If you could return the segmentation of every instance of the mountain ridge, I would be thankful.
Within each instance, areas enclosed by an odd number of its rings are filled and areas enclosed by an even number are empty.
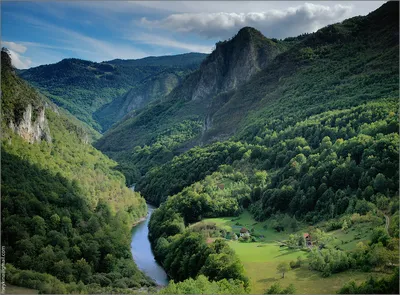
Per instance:
[[[2,91],[1,110],[1,194],[2,245],[7,253],[7,267],[6,282],[11,284],[35,289],[42,293],[126,293],[128,288],[147,286],[154,286],[152,280],[139,270],[130,255],[131,225],[145,216],[147,210],[145,201],[141,196],[126,187],[124,176],[114,168],[117,164],[89,144],[85,130],[62,109],[55,106],[42,95],[17,76],[6,50],[2,50],[1,87]],[[44,138],[34,135],[39,131],[34,127],[39,124],[46,126]],[[116,273],[125,283],[117,283],[115,277]],[[35,114],[35,110],[41,110]]]
[[[392,7],[397,4],[389,2],[373,13],[367,16],[351,18],[340,23],[327,26],[312,34],[287,40],[290,45],[264,69],[254,74],[252,78],[236,89],[201,99],[193,100],[193,94],[198,83],[202,67],[218,58],[219,48],[210,54],[197,71],[187,77],[184,82],[161,101],[126,117],[107,132],[94,145],[118,161],[126,172],[133,168],[135,175],[146,173],[151,166],[144,162],[155,161],[156,166],[167,161],[194,146],[226,139],[238,132],[242,134],[254,128],[259,129],[253,125],[253,121],[277,116],[269,110],[279,109],[279,113],[285,113],[289,109],[299,111],[296,107],[297,101],[308,102],[308,115],[314,114],[321,108],[317,103],[324,100],[335,109],[335,100],[329,97],[338,97],[338,104],[352,101],[342,96],[346,88],[350,96],[355,95],[354,105],[363,100],[376,98],[378,94],[373,91],[374,85],[386,83],[380,79],[373,79],[374,75],[388,75],[389,79],[393,79],[393,73],[389,72],[393,66],[387,61],[395,59],[397,44],[393,42],[398,21]],[[354,79],[363,79],[364,68],[371,82],[365,90],[359,89]],[[166,150],[156,148],[167,137],[179,138],[175,130],[180,130],[181,138],[164,146]],[[324,92],[307,95],[315,86],[313,80],[319,81]],[[140,154],[148,147],[152,149],[158,150],[157,158],[151,153],[147,156]],[[183,122],[192,122],[186,129],[179,127]],[[377,24],[380,18],[387,18],[388,22]],[[296,72],[302,73],[311,80],[305,80]],[[217,85],[210,75],[210,85]],[[327,68],[335,74],[326,75]],[[221,42],[220,49],[228,42]],[[371,63],[371,71],[365,66]],[[318,76],[314,76],[313,71],[319,72]],[[348,63],[342,65],[344,58]]]
[[[21,77],[39,89],[58,105],[66,109],[72,114],[98,131],[104,131],[114,122],[112,118],[94,115],[106,105],[125,94],[144,80],[156,75],[168,69],[174,71],[179,77],[195,70],[206,54],[191,53],[187,54],[147,58],[134,60],[119,60],[105,61],[100,63],[74,58],[64,59],[57,63],[32,68],[18,72]],[[175,87],[177,82],[173,81],[169,88]],[[159,93],[160,98],[166,93]]]
[[[216,43],[216,49],[205,59],[198,70],[186,77],[184,81],[159,103],[150,107],[144,109],[137,114],[127,116],[126,119],[115,126],[112,130],[119,129],[118,125],[135,124],[142,127],[143,122],[157,129],[159,125],[164,123],[159,122],[156,114],[162,112],[161,110],[153,111],[159,108],[173,116],[178,116],[187,117],[184,113],[188,113],[185,108],[191,108],[193,115],[186,119],[194,122],[198,120],[203,121],[203,117],[207,112],[211,106],[212,99],[218,93],[231,91],[249,79],[257,72],[267,65],[279,52],[286,50],[287,46],[283,41],[276,43],[265,37],[258,31],[252,28],[245,28],[238,34],[228,41],[220,42]],[[98,146],[105,141],[101,138]],[[252,57],[249,63],[248,56]],[[103,138],[108,137],[106,132]],[[152,116],[146,114],[147,110]],[[133,122],[137,117],[137,123]],[[139,140],[141,145],[144,141]],[[163,132],[161,127],[159,132]]]

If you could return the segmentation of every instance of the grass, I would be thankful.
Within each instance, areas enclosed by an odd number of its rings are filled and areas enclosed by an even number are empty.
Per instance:
[[[371,276],[380,277],[387,276],[386,274],[378,273],[368,273],[352,270],[332,275],[327,278],[323,278],[319,272],[309,270],[306,263],[300,268],[289,271],[283,279],[276,269],[278,264],[283,261],[289,262],[296,259],[300,256],[305,259],[308,252],[295,249],[289,249],[286,247],[279,247],[278,241],[286,240],[290,233],[286,232],[278,232],[268,227],[268,221],[262,222],[256,222],[252,217],[248,211],[245,211],[238,217],[211,218],[204,220],[208,222],[215,222],[218,227],[223,228],[228,231],[238,232],[242,226],[249,229],[253,229],[255,234],[264,236],[264,238],[260,238],[258,242],[248,243],[244,243],[237,241],[229,241],[229,245],[233,248],[239,257],[251,282],[251,294],[263,294],[272,284],[277,282],[283,287],[287,287],[291,282],[295,286],[297,294],[335,294],[347,281],[354,280],[359,283],[366,280]],[[344,250],[352,250],[358,242],[368,240],[371,232],[371,224],[364,223],[354,225],[346,231],[338,230],[328,232],[334,239],[332,243],[339,246]],[[304,227],[296,233],[301,233],[308,230]]]
[[[369,227],[369,224],[356,224],[351,228],[345,231],[339,229],[328,233],[335,239],[332,243],[333,245],[338,246],[342,249],[346,251],[350,251],[350,250],[354,249],[359,242],[366,242],[370,240],[370,236],[372,232],[372,228]]]
[[[262,222],[256,222],[248,211],[244,211],[240,216],[236,217],[209,218],[203,221],[214,222],[219,227],[232,232],[238,233],[243,226],[249,230],[254,229],[255,234],[264,236],[264,238],[258,239],[263,242],[271,242],[286,239],[289,234],[284,232],[285,233],[279,233],[272,229],[268,228],[268,221]]]
[[[5,294],[38,294],[38,291],[34,289],[31,289],[17,286],[6,283]]]

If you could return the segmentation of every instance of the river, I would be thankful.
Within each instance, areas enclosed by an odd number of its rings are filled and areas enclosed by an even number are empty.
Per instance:
[[[148,204],[148,213],[146,219],[138,224],[134,227],[132,233],[131,250],[133,258],[139,269],[145,273],[155,281],[157,285],[164,286],[168,284],[168,280],[167,275],[162,267],[155,261],[153,251],[152,253],[150,242],[148,239],[148,224],[152,213],[156,208]]]

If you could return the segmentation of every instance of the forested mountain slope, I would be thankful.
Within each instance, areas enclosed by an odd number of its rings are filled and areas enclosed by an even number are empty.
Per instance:
[[[98,148],[118,160],[120,164],[130,166],[136,159],[131,160],[131,152],[135,147],[135,154],[139,154],[150,149],[152,154],[156,155],[157,159],[153,159],[155,165],[172,159],[173,154],[181,149],[201,141],[201,134],[208,130],[210,126],[211,115],[223,106],[226,101],[215,97],[221,93],[227,93],[238,88],[271,63],[276,56],[289,48],[292,42],[279,41],[266,38],[258,31],[252,28],[247,27],[240,30],[237,35],[227,41],[217,43],[216,48],[202,63],[199,70],[190,75],[164,99],[160,102],[148,106],[137,113],[130,114],[123,120],[108,131],[96,144]],[[133,172],[136,176],[145,173],[147,167],[140,167],[140,171]],[[151,161],[146,161],[148,165]]]
[[[153,99],[160,98],[165,95],[178,84],[182,77],[196,69],[206,55],[198,53],[189,53],[181,55],[158,57],[151,57],[135,60],[113,60],[99,63],[77,59],[65,59],[55,64],[45,65],[20,71],[21,77],[27,80],[39,89],[58,105],[66,109],[79,119],[99,131],[103,131],[110,127],[116,120],[112,117],[116,114],[112,105],[102,112],[101,108],[110,103],[115,99],[125,95],[130,89],[138,87],[142,91],[137,94],[143,96],[142,102],[138,106],[144,105]],[[174,75],[174,79],[167,79],[161,74],[160,87],[152,84],[146,86],[146,79],[155,78],[166,70]],[[130,107],[126,108],[126,112],[130,110],[136,106],[134,101]],[[146,95],[149,91],[151,95]],[[94,115],[96,111],[100,112]]]
[[[265,247],[265,237],[252,235],[234,242],[234,229],[227,235],[225,224],[236,221],[235,217],[245,210],[257,221],[249,225],[255,228],[261,221],[271,235],[284,231],[287,235],[301,224],[303,232],[292,234],[284,241],[274,246],[307,251],[305,267],[324,278],[347,271],[382,272],[394,273],[390,280],[370,280],[358,286],[353,282],[345,286],[340,292],[398,292],[397,273],[399,225],[399,105],[398,98],[399,71],[399,2],[389,2],[367,16],[353,18],[325,28],[307,36],[285,52],[277,56],[270,65],[238,89],[225,95],[227,103],[219,109],[211,123],[209,138],[219,135],[230,130],[236,134],[230,139],[192,148],[162,165],[154,165],[136,185],[147,200],[160,206],[153,214],[149,223],[150,237],[156,258],[176,281],[210,272],[211,278],[225,276],[247,282],[226,245],[234,247],[241,254],[246,249],[259,249],[243,246],[260,240],[259,247]],[[319,228],[322,223],[327,231],[338,229],[343,234],[351,227],[357,225],[366,232],[365,241],[355,235],[353,247],[344,248],[344,244],[335,244],[331,233],[325,233]],[[199,255],[211,233],[217,236],[215,243],[219,250],[206,260]],[[134,149],[131,157],[138,162],[148,161],[157,154],[148,147]],[[263,265],[255,255],[243,255],[252,261],[243,261],[255,268]],[[312,231],[312,247],[305,246],[304,231]],[[222,226],[201,220],[210,217],[221,217]],[[195,273],[188,274],[186,270],[192,270],[191,257],[196,260]],[[287,271],[297,268],[294,261],[287,265]],[[385,218],[391,221],[391,227],[383,227]],[[281,261],[289,252],[279,251]],[[375,228],[366,226],[367,222],[375,224]],[[274,293],[280,288],[273,288],[267,292]]]
[[[123,175],[114,170],[116,163],[88,144],[86,133],[59,109],[18,77],[12,67],[8,53],[4,49],[1,53],[2,62],[1,77],[2,101],[1,174],[2,244],[7,254],[7,264],[6,281],[12,284],[29,287],[47,293],[102,293],[114,291],[127,292],[123,289],[154,284],[144,274],[139,271],[132,259],[129,247],[130,243],[130,232],[132,224],[146,214],[146,205],[143,198],[126,187]]]
[[[280,63],[282,67],[274,64],[276,76],[267,68],[248,83],[233,93],[230,102],[256,104],[258,109],[242,115],[237,134],[231,140],[194,148],[164,164],[153,168],[138,182],[138,189],[150,200],[157,203],[215,170],[221,164],[231,164],[242,157],[247,151],[251,160],[256,162],[259,169],[278,171],[290,163],[297,154],[302,154],[308,157],[314,153],[318,153],[324,140],[332,143],[345,141],[342,148],[360,140],[365,144],[355,144],[354,148],[364,146],[364,148],[350,154],[356,165],[360,165],[363,153],[367,147],[373,146],[370,136],[377,137],[391,145],[397,140],[397,114],[396,102],[398,98],[398,13],[396,9],[397,2],[389,2],[366,17],[359,17],[348,20],[339,25],[329,26],[309,36],[297,46],[277,57],[275,63]],[[138,162],[151,159],[156,155],[151,148],[136,148],[130,157]],[[304,52],[304,45],[308,52],[325,49],[324,57],[304,57],[298,62],[300,52]],[[237,112],[242,112],[245,105],[235,107],[226,105],[221,111],[227,108],[226,118],[234,119]],[[350,151],[346,149],[341,154],[344,160]],[[284,185],[279,176],[274,185]],[[278,74],[285,68],[292,69],[284,72],[285,76]],[[391,170],[390,177],[395,177],[395,170]],[[383,134],[387,139],[380,138],[379,132]],[[232,122],[227,119],[219,124]],[[367,124],[374,126],[371,131]]]
[[[94,113],[94,117],[98,122],[102,122],[102,125],[107,129],[113,124],[119,121],[126,115],[131,112],[135,112],[153,101],[160,99],[171,92],[185,77],[187,75],[192,72],[195,67],[194,65],[193,68],[169,68],[149,76],[138,82],[126,93],[118,97],[108,104],[104,106]]]
[[[96,143],[97,147],[119,162],[120,168],[131,182],[136,182],[151,168],[166,162],[196,144],[202,144],[225,139],[232,135],[238,140],[253,142],[256,135],[262,135],[265,124],[277,132],[286,126],[295,125],[298,121],[327,110],[342,109],[358,105],[365,102],[387,97],[396,97],[398,88],[398,37],[396,3],[388,3],[367,16],[356,17],[337,24],[328,26],[312,34],[291,38],[275,43],[251,29],[244,29],[233,39],[223,43],[204,61],[199,70],[191,75],[164,100],[141,111],[125,119],[111,129]],[[227,92],[219,92],[230,89],[220,85],[233,85],[232,73],[236,73],[240,76],[246,76],[242,71],[244,67],[239,64],[236,70],[227,70],[224,62],[230,59],[237,48],[248,48],[251,43],[269,44],[260,56],[270,52],[268,64],[248,81]],[[239,50],[251,56],[255,50]],[[202,73],[207,73],[208,80],[200,79]],[[234,68],[237,64],[233,61],[226,64]],[[201,95],[203,90],[211,95]],[[240,42],[235,42],[236,38],[240,38]]]

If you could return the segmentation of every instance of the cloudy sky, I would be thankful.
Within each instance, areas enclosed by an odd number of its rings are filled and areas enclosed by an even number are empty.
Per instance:
[[[57,62],[64,58],[73,57],[96,61],[110,60],[115,58],[130,59],[190,52],[202,52],[209,53],[216,42],[232,37],[243,26],[255,27],[268,37],[283,38],[307,32],[312,32],[326,25],[341,21],[352,16],[365,15],[382,5],[385,1],[312,1],[308,2],[298,1],[212,1],[143,1],[135,2],[111,1],[33,2],[1,2],[1,44],[10,50],[14,65],[19,69]]]

